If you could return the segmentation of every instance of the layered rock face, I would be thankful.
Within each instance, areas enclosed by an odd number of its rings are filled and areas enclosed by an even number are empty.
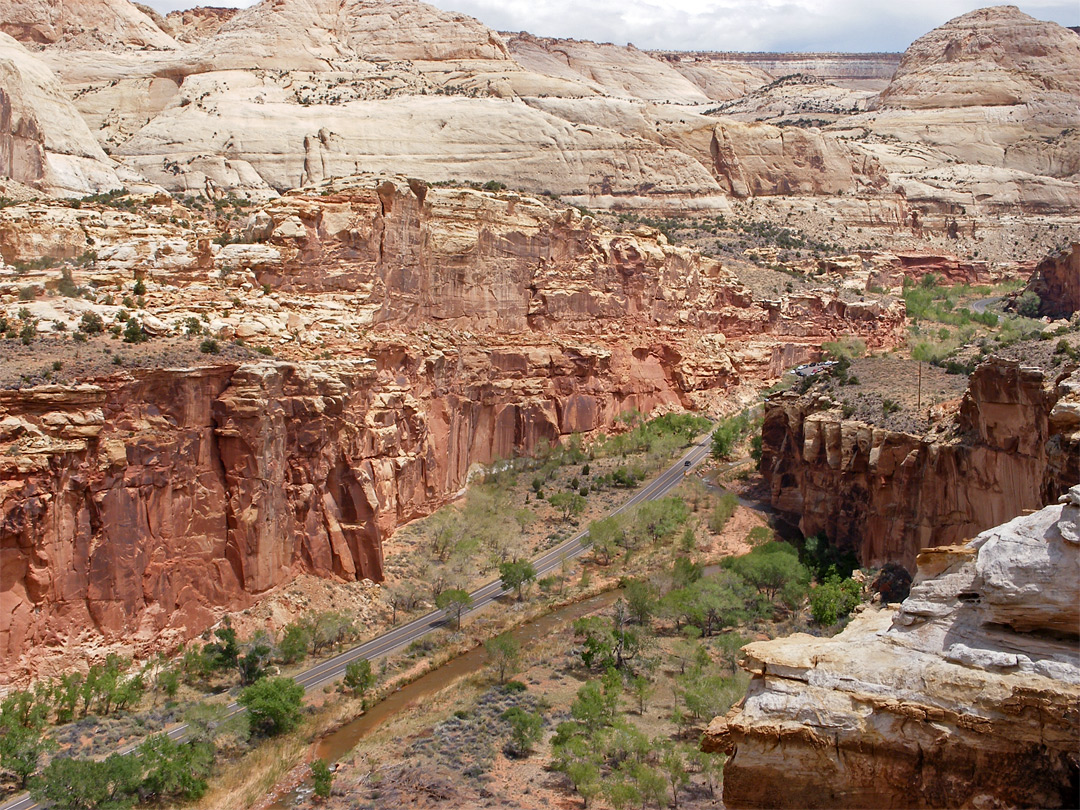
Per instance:
[[[717,411],[732,391],[806,360],[834,333],[861,334],[872,345],[892,345],[902,337],[903,309],[813,294],[758,302],[721,263],[667,242],[649,227],[614,234],[571,207],[559,211],[527,195],[428,186],[415,180],[368,176],[329,184],[325,194],[294,192],[256,209],[215,242],[208,221],[189,228],[175,222],[187,214],[163,194],[134,213],[99,206],[15,205],[0,210],[0,254],[10,262],[97,254],[92,270],[76,269],[76,282],[129,291],[133,275],[145,280],[146,300],[135,316],[154,336],[183,332],[191,321],[221,341],[239,337],[294,358],[331,354],[338,360],[271,361],[125,372],[95,377],[78,386],[26,386],[0,394],[0,650],[10,664],[4,678],[17,678],[49,661],[73,665],[90,646],[147,653],[201,632],[219,611],[237,609],[300,572],[350,579],[381,578],[382,542],[399,524],[428,513],[460,492],[472,467],[528,452],[540,441],[609,428],[621,413],[691,408]],[[119,303],[58,296],[20,302],[20,287],[55,284],[60,271],[49,267],[0,286],[9,323],[23,307],[40,319],[44,346],[52,329],[75,330],[85,313],[114,318]]]
[[[1014,6],[1000,6],[972,11],[953,20],[917,40],[905,53],[889,85],[880,95],[880,106],[911,109],[926,108],[1013,105],[1041,100],[1049,94],[1062,94],[1075,100],[1080,93],[1080,38],[1061,26],[1032,19]]]
[[[113,164],[98,143],[49,68],[8,35],[0,32],[0,176],[37,189],[70,194],[90,194],[122,186]]]
[[[965,545],[927,549],[919,555],[919,569],[910,595],[901,606],[864,610],[838,637],[823,639],[801,634],[746,646],[742,665],[754,675],[743,703],[711,723],[702,743],[705,750],[726,752],[724,804],[733,808],[1075,807],[1078,766],[1076,742],[1080,734],[1080,658],[1077,653],[1080,592],[1080,486],[1074,486],[1063,502],[984,532]]]
[[[833,543],[855,551],[863,565],[876,566],[892,560],[911,568],[920,548],[957,543],[984,529],[1056,498],[1076,479],[1072,475],[1080,449],[1077,390],[1080,374],[1077,370],[1051,381],[1042,371],[1011,361],[992,359],[976,368],[955,420],[924,436],[914,436],[843,419],[833,403],[788,393],[769,401],[765,411],[761,471],[769,486],[773,507],[797,518],[804,535],[826,534]]]
[[[382,540],[401,522],[427,513],[463,488],[470,466],[530,450],[537,441],[608,425],[623,410],[678,404],[680,393],[655,356],[567,347],[459,349],[429,345],[427,352],[385,344],[374,357],[334,362],[288,364],[280,362],[134,373],[71,388],[51,387],[0,392],[0,439],[10,451],[0,458],[0,605],[0,649],[8,665],[5,680],[38,663],[46,648],[50,659],[62,658],[64,647],[122,642],[129,649],[145,654],[201,632],[222,608],[237,609],[303,571],[348,579],[382,579]]]
[[[1039,315],[1056,319],[1067,319],[1080,310],[1080,243],[1073,243],[1070,247],[1046,259],[1036,267],[1025,289],[1034,292],[1040,298]]]
[[[367,171],[401,173],[431,181],[496,180],[531,193],[550,191],[599,207],[683,205],[725,211],[727,197],[798,201],[809,212],[827,196],[844,194],[857,218],[882,219],[883,232],[908,223],[913,211],[934,227],[958,215],[989,229],[1015,231],[1022,226],[994,214],[1019,211],[1075,222],[1080,122],[1075,102],[1075,34],[1003,7],[963,16],[923,38],[909,51],[893,84],[876,97],[894,61],[881,55],[784,55],[650,54],[628,47],[496,33],[478,21],[410,0],[268,0],[238,12],[192,11],[156,19],[123,0],[66,3],[14,0],[8,28],[57,72],[92,132],[128,173],[124,184],[150,183],[174,192],[216,195],[227,189],[265,200],[298,186]],[[776,79],[795,71],[816,77],[812,81]]]

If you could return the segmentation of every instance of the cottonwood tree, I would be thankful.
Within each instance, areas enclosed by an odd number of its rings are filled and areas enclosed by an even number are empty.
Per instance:
[[[514,637],[507,632],[485,640],[484,646],[488,657],[489,663],[497,673],[499,684],[504,683],[507,676],[513,673],[517,668],[520,658],[520,646]]]
[[[466,590],[459,588],[451,588],[440,593],[436,600],[436,605],[438,609],[442,610],[455,619],[455,629],[460,630],[461,624],[461,617],[465,610],[471,605],[473,600]]]

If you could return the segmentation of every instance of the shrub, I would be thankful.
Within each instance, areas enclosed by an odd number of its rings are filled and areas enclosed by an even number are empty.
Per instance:
[[[1029,318],[1038,318],[1041,303],[1041,299],[1035,291],[1027,290],[1017,299],[1016,310],[1019,315]]]
[[[199,348],[201,353],[210,354],[216,354],[220,353],[220,347],[219,342],[212,338],[209,338],[202,341]]]
[[[149,341],[149,336],[143,329],[138,320],[130,317],[123,331],[123,338],[124,342],[134,344]]]
[[[811,612],[815,621],[822,626],[832,626],[841,618],[845,617],[859,604],[862,590],[861,584],[850,578],[842,580],[838,575],[832,574],[826,578],[825,582],[810,591]]]
[[[375,674],[368,659],[361,659],[347,664],[344,679],[345,685],[362,698],[375,685]]]
[[[61,277],[57,289],[64,297],[77,297],[79,294],[79,288],[74,282],[71,270],[66,267],[61,270]]]
[[[94,312],[85,312],[80,319],[80,330],[88,335],[101,334],[104,330],[104,322],[100,315]]]
[[[738,499],[733,493],[724,493],[712,511],[709,518],[709,527],[711,531],[718,534],[722,532],[727,523],[733,515],[738,505]]]
[[[318,797],[324,799],[329,797],[332,792],[332,786],[334,778],[334,773],[322,759],[317,759],[310,764],[310,771],[314,794]]]

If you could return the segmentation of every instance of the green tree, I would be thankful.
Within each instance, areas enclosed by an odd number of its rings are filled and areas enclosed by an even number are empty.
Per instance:
[[[31,795],[38,803],[47,804],[56,810],[122,810],[133,805],[141,780],[141,766],[135,754],[113,754],[104,760],[55,758],[31,784]]]
[[[364,658],[347,664],[344,679],[344,684],[363,699],[368,691],[375,685],[376,677],[369,659]]]
[[[585,734],[589,735],[602,728],[609,726],[614,722],[617,713],[618,693],[596,680],[590,680],[580,688],[570,708],[571,715]]]
[[[668,739],[653,741],[660,753],[659,760],[660,767],[671,787],[674,807],[678,809],[678,800],[679,790],[689,782],[689,774],[686,767],[684,747],[671,743]]]
[[[613,668],[620,670],[639,655],[647,643],[643,628],[629,626],[629,615],[624,601],[619,599],[613,607],[610,618],[599,616],[589,616],[576,620],[573,624],[575,635],[583,638],[581,657],[585,667],[605,669]]]
[[[246,686],[253,683],[265,674],[265,669],[271,659],[272,649],[265,631],[260,631],[244,645],[245,653],[237,657],[237,666],[241,686]]]
[[[321,799],[329,798],[332,792],[332,787],[335,774],[329,767],[323,759],[315,759],[310,766],[310,773],[315,796]]]
[[[638,705],[638,714],[643,715],[648,701],[655,691],[655,687],[652,681],[646,675],[635,675],[629,682],[632,692]]]
[[[1038,294],[1031,290],[1027,290],[1021,294],[1017,300],[1016,310],[1019,315],[1029,318],[1038,318],[1042,301]]]
[[[590,522],[586,541],[592,548],[596,561],[603,565],[609,564],[617,553],[622,541],[623,530],[619,520],[614,516]]]
[[[716,788],[721,784],[723,769],[726,759],[725,754],[715,753],[708,753],[698,750],[688,752],[688,760],[693,763],[704,778],[709,791],[710,797],[715,798],[716,794]]]
[[[531,753],[533,747],[540,739],[543,733],[543,719],[539,713],[526,710],[515,705],[503,712],[500,718],[509,724],[510,730],[510,740],[506,750],[507,755],[517,758],[524,757]]]
[[[606,779],[604,783],[604,795],[613,810],[623,810],[643,804],[641,792],[634,781],[613,776]]]
[[[634,534],[638,540],[655,542],[672,534],[689,518],[689,510],[682,498],[675,495],[644,502],[635,510],[630,519],[631,529],[627,534]]]
[[[20,787],[26,787],[32,775],[37,771],[42,755],[55,747],[55,743],[41,727],[28,727],[17,724],[5,724],[0,730],[0,770],[6,771],[12,775]]]
[[[436,599],[436,607],[455,619],[455,629],[460,630],[462,615],[472,603],[472,598],[466,590],[459,588],[451,588],[440,593]]]
[[[712,532],[718,534],[722,532],[730,519],[734,514],[738,506],[738,499],[733,493],[724,493],[714,507],[709,517],[709,527]]]
[[[630,617],[637,623],[644,626],[649,625],[656,611],[658,604],[658,590],[655,585],[640,579],[629,579],[624,582],[623,587],[626,603]]]
[[[104,322],[101,316],[94,312],[86,312],[81,316],[80,323],[80,330],[88,335],[92,335],[101,334],[104,330]]]
[[[484,645],[489,664],[496,670],[500,684],[505,682],[507,676],[515,671],[520,659],[520,646],[514,637],[507,632],[485,640]]]
[[[164,734],[157,734],[148,738],[139,746],[138,750],[144,775],[139,790],[142,799],[152,799],[158,802],[191,801],[200,798],[206,791],[214,759],[214,745],[203,741],[177,743]]]
[[[780,601],[793,610],[805,595],[810,577],[808,570],[799,563],[796,550],[787,543],[773,541],[754,549],[751,553],[735,558],[730,564],[731,568],[772,602]]]
[[[285,627],[282,638],[278,645],[278,653],[280,661],[285,664],[301,663],[305,658],[311,640],[309,627],[299,622],[294,622]]]
[[[536,580],[537,573],[532,561],[521,559],[502,563],[499,567],[500,577],[504,588],[516,590],[518,601],[522,601],[525,591],[530,583]]]
[[[591,800],[602,792],[600,753],[592,742],[582,737],[573,737],[563,742],[553,745],[553,767],[566,774],[574,788],[582,798],[586,809]]]
[[[642,798],[643,804],[650,803],[654,804],[659,808],[667,805],[667,782],[665,776],[657,769],[645,764],[638,764],[632,770],[632,775]]]
[[[237,659],[240,653],[240,649],[237,634],[232,625],[230,616],[226,615],[223,620],[222,625],[214,631],[214,636],[218,641],[209,643],[203,648],[203,654],[210,664],[212,668],[220,670],[232,669],[237,666]]]
[[[555,508],[562,511],[563,520],[568,520],[581,514],[585,509],[587,502],[586,498],[575,492],[555,493],[547,498],[548,502]]]
[[[839,619],[848,615],[861,601],[862,585],[851,578],[842,580],[837,574],[833,573],[826,578],[825,582],[810,591],[811,612],[815,621],[822,626],[829,627],[836,623]]]
[[[733,674],[738,670],[737,662],[742,648],[748,643],[747,639],[738,634],[733,632],[729,632],[719,636],[717,640],[717,644],[721,657],[730,668]]]
[[[286,677],[263,678],[242,691],[237,702],[246,708],[249,715],[251,728],[254,733],[265,736],[272,736],[290,731],[299,724],[302,714],[302,701],[305,690],[291,678]]]

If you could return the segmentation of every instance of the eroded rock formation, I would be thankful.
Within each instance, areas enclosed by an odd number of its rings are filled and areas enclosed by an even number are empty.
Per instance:
[[[10,36],[0,32],[0,176],[37,189],[68,195],[85,195],[120,187],[121,183],[112,164],[69,99],[50,69]]]
[[[1025,289],[1033,292],[1039,296],[1039,315],[1056,319],[1068,319],[1080,310],[1080,243],[1074,242],[1070,247],[1046,258],[1035,269]]]
[[[75,269],[75,282],[101,285],[97,295],[19,300],[22,286],[57,284],[59,268],[23,272],[14,283],[0,283],[6,317],[13,323],[23,308],[39,320],[43,346],[78,327],[83,314],[99,314],[111,322],[122,306],[102,289],[129,290],[136,275],[145,285],[145,304],[134,315],[153,336],[185,333],[191,325],[219,340],[240,338],[295,359],[97,374],[76,386],[26,386],[0,393],[0,646],[11,678],[35,666],[98,644],[149,653],[202,631],[221,610],[239,608],[302,571],[348,579],[381,578],[382,542],[400,523],[428,513],[460,492],[472,467],[528,451],[539,441],[609,428],[625,411],[688,408],[717,411],[728,394],[810,358],[822,341],[838,333],[863,335],[872,346],[893,345],[902,335],[903,309],[811,293],[760,302],[719,262],[668,242],[650,227],[612,233],[572,207],[558,210],[528,195],[429,186],[414,180],[366,176],[333,182],[323,193],[293,192],[247,214],[213,242],[209,223],[177,224],[184,211],[162,194],[127,212],[103,206],[13,205],[0,210],[0,254],[11,263],[96,253],[92,270]]]
[[[920,548],[958,543],[978,532],[1052,500],[1078,479],[1073,475],[1080,452],[1080,418],[1077,413],[1078,370],[1050,378],[1040,370],[1011,361],[992,359],[976,368],[957,415],[925,436],[900,433],[843,418],[833,402],[790,393],[771,399],[765,408],[761,470],[770,488],[773,507],[797,518],[805,536],[824,533],[837,545],[855,550],[864,566],[898,561],[910,569]]]
[[[82,643],[123,641],[143,653],[200,632],[221,608],[237,609],[302,571],[351,579],[381,579],[382,540],[400,523],[427,513],[463,488],[470,466],[530,450],[538,440],[609,425],[623,410],[677,404],[681,395],[657,356],[632,351],[610,352],[572,346],[415,349],[385,345],[375,357],[320,363],[275,362],[124,374],[71,388],[55,386],[0,392],[0,440],[9,451],[0,457],[0,648],[12,677],[30,651]]]
[[[746,698],[724,718],[715,718],[702,741],[705,749],[731,754],[724,770],[724,804],[733,808],[820,808],[1075,807],[1078,773],[1077,740],[1080,736],[1080,659],[1076,650],[1080,619],[1080,486],[1074,486],[1060,505],[1050,506],[979,534],[967,544],[928,549],[919,554],[917,576],[910,595],[901,605],[859,613],[841,634],[828,640],[801,634],[745,646],[742,664],[753,676]]]

